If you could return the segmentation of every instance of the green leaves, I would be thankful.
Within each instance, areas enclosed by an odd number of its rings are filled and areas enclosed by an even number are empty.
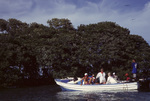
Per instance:
[[[105,71],[113,72],[114,71],[118,72],[118,76],[123,76],[125,72],[130,72],[132,68],[131,67],[131,59],[136,59],[139,64],[139,68],[143,68],[145,67],[149,68],[150,64],[150,47],[142,37],[137,35],[131,35],[129,30],[120,26],[113,22],[101,22],[94,24],[85,25],[81,24],[77,29],[73,28],[72,23],[67,19],[61,19],[55,18],[47,21],[47,23],[50,25],[48,26],[36,23],[27,24],[15,19],[10,19],[7,21],[0,18],[0,30],[2,34],[0,34],[0,81],[4,84],[13,84],[19,80],[23,80],[27,75],[29,78],[36,79],[40,77],[39,72],[39,68],[47,68],[48,74],[52,73],[55,78],[61,78],[69,76],[82,76],[86,71],[89,75],[94,73],[98,73],[101,67],[103,67]],[[10,66],[14,67],[18,66],[20,70],[23,67],[22,73],[10,69]],[[10,72],[9,74],[5,74],[5,70]],[[3,80],[7,78],[9,80]]]
[[[74,30],[74,29],[71,22],[69,21],[71,20],[66,19],[62,18],[64,19],[53,18],[52,20],[48,20],[47,23],[49,24],[50,28],[53,28],[58,31],[62,31],[65,32]],[[57,32],[57,34],[58,34],[58,33]]]
[[[0,19],[0,31],[3,32],[7,30],[7,26],[8,22],[6,20],[2,19]]]

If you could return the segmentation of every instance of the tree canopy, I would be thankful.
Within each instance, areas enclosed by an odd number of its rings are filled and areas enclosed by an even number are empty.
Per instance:
[[[99,72],[101,67],[106,71],[113,72],[117,72],[120,77],[124,76],[126,72],[131,73],[131,63],[133,58],[139,63],[139,69],[146,68],[150,68],[150,47],[146,41],[140,36],[131,34],[128,28],[124,28],[113,22],[99,22],[95,24],[84,25],[82,24],[75,29],[72,24],[70,20],[66,19],[62,19],[54,18],[46,22],[50,25],[46,26],[42,24],[34,23],[28,24],[24,22],[20,21],[16,19],[7,19],[9,20],[0,19],[0,82],[0,86],[5,86],[14,85],[18,84],[18,81],[28,80],[29,79],[33,80],[41,78],[49,78],[51,75],[55,78],[61,78],[69,76],[82,76],[86,72],[90,74],[94,74]]]

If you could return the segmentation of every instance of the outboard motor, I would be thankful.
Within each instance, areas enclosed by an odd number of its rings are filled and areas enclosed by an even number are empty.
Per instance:
[[[140,71],[139,75],[140,73],[139,84],[139,90],[150,90],[150,69],[144,69],[140,70]]]

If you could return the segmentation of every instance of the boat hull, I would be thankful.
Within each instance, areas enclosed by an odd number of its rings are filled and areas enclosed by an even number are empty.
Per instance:
[[[138,83],[137,82],[125,83],[121,83],[111,84],[107,84],[95,85],[97,84],[93,85],[84,85],[72,84],[66,83],[56,80],[55,80],[57,84],[61,87],[62,90],[68,90],[83,91],[96,91],[111,90],[137,90],[138,88]]]

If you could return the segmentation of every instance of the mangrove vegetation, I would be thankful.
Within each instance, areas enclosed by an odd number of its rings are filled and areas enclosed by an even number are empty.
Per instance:
[[[77,76],[81,77],[86,72],[90,74],[94,74],[99,72],[101,67],[103,67],[105,71],[116,72],[119,77],[122,78],[124,77],[125,73],[131,74],[131,65],[132,59],[136,59],[136,62],[138,62],[138,70],[150,67],[150,46],[140,35],[130,34],[129,29],[121,27],[121,26],[113,22],[100,22],[93,24],[86,25],[82,24],[75,29],[70,20],[66,19],[62,19],[54,18],[47,21],[48,26],[34,22],[29,24],[12,18],[7,20],[3,19],[0,19],[0,86],[2,87],[28,85],[54,84],[55,84],[53,78],[62,78],[70,76]]]

